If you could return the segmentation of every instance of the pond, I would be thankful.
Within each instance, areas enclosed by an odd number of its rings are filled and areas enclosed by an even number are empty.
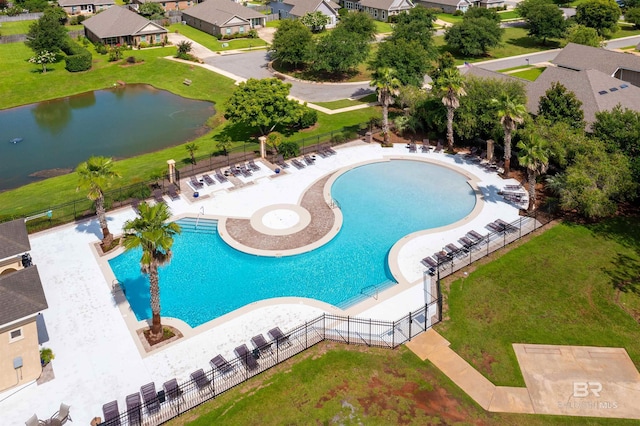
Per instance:
[[[207,131],[205,124],[208,118],[215,113],[212,103],[188,99],[145,85],[130,85],[111,89],[101,90],[0,111],[0,191],[15,188],[40,179],[68,172],[93,155],[126,158],[180,144],[193,139]]]

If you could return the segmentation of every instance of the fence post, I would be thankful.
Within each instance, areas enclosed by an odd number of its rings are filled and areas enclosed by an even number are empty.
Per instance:
[[[305,320],[305,349],[309,348],[308,347],[308,336],[307,323]]]
[[[522,217],[520,217],[519,220],[520,224],[519,225],[519,239],[523,238],[522,237]]]
[[[350,344],[350,316],[347,316],[347,344]]]
[[[424,330],[426,333],[427,328],[428,316],[428,309],[430,302],[426,302],[425,305],[425,317]]]
[[[373,345],[372,344],[372,320],[370,317],[369,322],[370,327],[369,334],[369,346]]]
[[[412,313],[410,310],[409,315],[409,340],[411,340],[412,336],[411,330],[412,328]]]
[[[392,348],[395,348],[395,336],[396,328],[395,323],[396,325],[395,319],[392,324]]]

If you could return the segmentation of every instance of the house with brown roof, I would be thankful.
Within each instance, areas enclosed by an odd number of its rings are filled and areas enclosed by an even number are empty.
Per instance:
[[[133,0],[132,3],[134,7],[138,7],[143,4],[149,2],[158,3],[162,7],[165,12],[167,11],[184,10],[198,3],[196,0]]]
[[[184,22],[188,25],[212,35],[220,35],[245,34],[254,28],[262,27],[266,25],[266,16],[250,8],[241,5],[230,0],[205,0],[205,1],[183,11],[182,17]]]
[[[58,0],[59,6],[63,8],[68,15],[73,15],[84,14],[82,15],[93,14],[105,10],[115,5],[115,0]]]
[[[328,28],[333,28],[337,24],[338,18],[338,9],[341,7],[336,3],[330,0],[279,0],[275,1],[271,1],[269,5],[273,14],[278,14],[279,19],[286,19],[291,18],[298,19],[309,13],[320,12],[329,18],[329,23],[325,26]]]
[[[37,379],[42,371],[39,349],[38,329],[36,320],[39,313],[48,308],[37,267],[33,265],[28,251],[31,249],[24,219],[0,223],[0,392],[15,387],[25,385]]]
[[[101,42],[107,45],[122,45],[137,46],[142,42],[150,44],[159,44],[163,42],[168,32],[168,30],[160,25],[154,23],[126,8],[118,6],[114,6],[82,22],[85,28],[85,35],[90,40],[97,43]]]
[[[445,13],[453,13],[459,10],[465,13],[472,5],[471,1],[467,0],[429,0],[427,1],[419,1],[416,3],[427,8],[432,8],[441,9]]]
[[[370,14],[374,19],[385,22],[388,20],[389,16],[396,15],[402,12],[408,11],[414,7],[414,3],[410,0],[341,0],[340,5],[349,10],[363,11]]]

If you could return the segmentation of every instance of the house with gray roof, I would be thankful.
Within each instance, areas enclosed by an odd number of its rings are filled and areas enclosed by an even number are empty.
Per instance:
[[[37,317],[40,312],[48,308],[37,267],[33,265],[29,254],[30,246],[24,218],[0,224],[0,361],[0,392],[12,388],[25,385],[36,380],[42,372],[39,350],[40,341],[38,335]]]
[[[337,24],[338,18],[338,9],[341,7],[336,3],[330,0],[279,0],[275,1],[271,1],[269,5],[273,14],[278,14],[279,19],[286,19],[291,18],[298,19],[309,13],[320,12],[329,18],[329,23],[325,26],[328,28],[333,28]]]
[[[389,16],[396,15],[403,12],[408,11],[414,7],[414,3],[410,0],[341,0],[340,5],[349,10],[363,11],[370,14],[374,19],[385,22],[388,20]]]
[[[246,34],[253,28],[261,27],[266,25],[266,16],[250,8],[241,5],[230,0],[205,0],[205,1],[183,11],[182,17],[186,24],[190,26],[215,36],[219,35],[223,36],[235,34]]]
[[[164,41],[168,30],[160,25],[154,23],[132,11],[124,7],[114,6],[84,21],[83,22],[86,37],[93,42],[97,43],[101,42],[107,45],[122,45],[137,46],[143,42],[149,44],[159,44]]]
[[[115,0],[58,0],[59,6],[63,8],[68,15],[73,15],[84,14],[82,15],[93,14],[105,10],[115,5]]]
[[[465,13],[472,5],[471,0],[430,0],[426,1],[419,1],[416,3],[427,8],[432,8],[441,9],[445,13],[453,13],[459,10]]]
[[[493,78],[519,81],[525,85],[527,92],[527,109],[532,114],[537,114],[540,99],[554,82],[559,82],[570,91],[574,93],[581,102],[587,129],[595,120],[598,112],[611,110],[618,105],[631,110],[640,111],[640,87],[634,84],[637,72],[640,68],[640,57],[581,45],[569,44],[558,55],[554,60],[555,66],[547,67],[543,73],[533,82],[520,79],[509,75],[487,70],[474,66],[462,68],[461,72],[465,75],[469,75],[481,78]]]

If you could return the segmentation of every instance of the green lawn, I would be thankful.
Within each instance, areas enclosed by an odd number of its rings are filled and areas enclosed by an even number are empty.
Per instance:
[[[279,27],[280,23],[280,21],[278,20],[273,20],[275,21],[270,21],[266,23],[266,27],[277,28]]]
[[[393,28],[392,24],[375,20],[374,22],[376,27],[376,33],[381,34],[391,33],[393,29]]]
[[[542,73],[546,68],[547,67],[536,67],[518,72],[510,73],[509,75],[525,79],[531,81],[535,81]]]
[[[502,21],[520,18],[520,17],[519,13],[515,10],[512,10],[508,11],[498,12],[499,16]]]
[[[516,343],[625,347],[636,367],[640,367],[640,342],[637,323],[640,318],[640,275],[640,221],[636,218],[606,221],[596,226],[560,224],[490,263],[479,267],[464,280],[455,281],[446,293],[449,310],[446,321],[435,328],[450,342],[452,348],[496,385],[525,386],[511,344]]]
[[[437,13],[437,18],[443,21],[450,23],[457,23],[462,21],[463,17],[463,15],[455,16],[453,14],[445,13],[439,13],[438,15]]]
[[[23,34],[27,34],[29,30],[30,25],[37,21],[33,20],[25,20],[27,21],[4,22],[0,23],[0,36],[7,35]],[[81,25],[69,25],[64,27],[69,31],[74,31],[81,30],[85,27]]]
[[[199,67],[175,62],[161,58],[175,54],[176,47],[157,48],[125,52],[124,57],[132,55],[145,61],[137,65],[124,67],[117,63],[109,63],[106,56],[95,55],[92,70],[82,73],[70,74],[64,68],[64,62],[53,64],[47,74],[40,74],[38,66],[26,62],[33,53],[22,43],[0,44],[0,94],[0,109],[111,87],[119,80],[128,84],[146,83],[188,98],[207,100],[215,103],[218,114],[208,120],[214,130],[194,140],[199,146],[199,155],[217,151],[215,136],[221,133],[229,135],[236,146],[242,146],[244,141],[249,141],[248,149],[258,149],[255,132],[242,126],[225,123],[220,113],[226,100],[235,88],[232,80]],[[23,215],[83,197],[75,191],[77,179],[74,173],[33,183],[17,189],[0,193],[0,215]],[[188,155],[182,144],[177,146],[134,158],[117,161],[116,165],[123,178],[115,187],[149,179],[151,175],[165,169],[167,159],[173,158],[180,164]],[[311,129],[297,132],[286,136],[291,140],[297,140],[365,122],[378,113],[373,107],[348,113],[335,115],[318,114],[318,124]],[[191,86],[182,85],[184,78],[192,80]]]
[[[520,66],[517,66],[515,67],[498,70],[498,72],[504,73],[505,72],[517,70],[529,69],[533,67],[534,66],[528,65],[524,65]]]
[[[335,110],[352,106],[360,105],[364,103],[377,102],[377,94],[371,94],[361,98],[354,100],[346,99],[328,102],[314,102],[314,104],[330,109]]]
[[[168,27],[168,30],[172,32],[178,32],[213,51],[221,51],[248,48],[264,47],[268,44],[263,40],[258,38],[254,39],[245,38],[247,39],[224,40],[218,41],[216,37],[194,28],[187,25],[177,24],[173,24]]]
[[[638,35],[640,34],[640,29],[636,29],[634,25],[632,24],[625,24],[619,23],[618,26],[619,26],[619,30],[612,35],[611,39],[615,39],[633,36]]]

